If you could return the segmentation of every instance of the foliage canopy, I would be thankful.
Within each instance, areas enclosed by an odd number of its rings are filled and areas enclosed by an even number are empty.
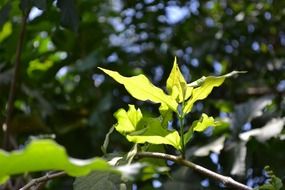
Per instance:
[[[148,125],[155,125],[160,131],[155,137],[159,136],[165,145],[157,145],[142,147],[150,151],[174,153],[173,147],[185,152],[185,158],[219,173],[226,174],[252,187],[256,187],[268,182],[267,189],[281,188],[281,182],[278,177],[285,176],[284,168],[280,167],[285,162],[284,147],[285,84],[284,49],[285,45],[284,24],[284,2],[264,0],[260,1],[165,1],[126,1],[24,0],[14,1],[2,0],[0,5],[0,125],[5,129],[10,85],[13,79],[17,45],[19,41],[23,15],[27,16],[23,45],[20,58],[21,64],[17,82],[10,127],[14,141],[21,149],[32,135],[39,139],[55,135],[56,147],[64,147],[69,156],[84,159],[102,155],[101,146],[110,127],[117,122],[116,130],[128,138],[123,137],[117,133],[110,134],[102,147],[108,147],[108,152],[128,152],[131,144],[126,140],[139,143],[146,141],[137,134],[153,134]],[[155,184],[165,189],[188,189],[190,177],[192,189],[223,189],[224,187],[205,177],[198,175],[190,170],[171,166],[173,181],[161,176],[155,179],[149,177],[135,184],[138,189],[155,188]],[[117,174],[95,172],[91,176],[102,177],[108,183],[120,187]],[[72,188],[72,182],[67,179],[50,182],[50,189]],[[224,81],[228,73],[235,70],[248,71],[247,74]],[[105,68],[106,73],[125,86],[126,90],[102,73],[97,67]],[[124,165],[124,155],[115,155],[119,165]],[[154,173],[159,173],[156,168],[140,166],[141,170],[150,170]],[[150,143],[155,143],[157,138],[147,136]],[[76,188],[85,179],[81,178],[76,181]],[[125,131],[120,124],[129,126],[130,131]],[[4,140],[5,132],[0,131],[0,140]],[[114,181],[109,182],[109,176],[116,176]],[[170,64],[173,57],[177,57],[174,65]],[[182,123],[185,127],[183,133],[179,127]],[[134,159],[130,152],[127,161]],[[110,154],[101,157],[108,161]],[[153,90],[144,94],[146,87]],[[141,103],[146,100],[155,104]],[[209,129],[204,126],[219,126]],[[270,170],[263,168],[270,165]],[[131,90],[138,87],[138,91]]]

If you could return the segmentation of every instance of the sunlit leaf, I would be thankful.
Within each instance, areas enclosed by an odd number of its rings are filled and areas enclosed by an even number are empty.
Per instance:
[[[118,120],[118,124],[115,126],[116,130],[123,134],[125,134],[136,131],[142,129],[138,127],[138,123],[141,121],[142,117],[143,117],[141,112],[140,109],[136,110],[134,105],[129,105],[129,109],[127,113],[124,109],[119,109],[114,115],[117,119]]]
[[[149,100],[155,103],[163,103],[165,104],[174,111],[175,111],[176,113],[178,104],[176,102],[171,96],[165,94],[162,89],[159,88],[155,86],[143,75],[139,75],[131,77],[125,77],[121,75],[117,72],[101,68],[99,68],[114,79],[121,84],[123,84],[128,92],[134,97],[140,100],[144,101]]]
[[[214,87],[218,87],[219,86],[224,82],[225,78],[230,77],[239,73],[245,73],[241,71],[234,71],[225,75],[216,77],[216,76],[203,77],[197,80],[199,81],[191,83],[187,86],[192,86],[197,87],[192,90],[192,95],[188,101],[187,101],[185,106],[183,110],[183,113],[186,114],[190,112],[192,108],[194,103],[199,100],[203,100],[204,99],[210,94]]]
[[[52,140],[48,140],[34,140],[29,144],[22,150],[18,150],[10,152],[0,150],[0,163],[1,167],[0,174],[0,184],[4,182],[9,179],[9,176],[28,172],[33,172],[51,170],[61,170],[65,171],[68,175],[73,176],[81,176],[86,175],[93,170],[108,171],[115,171],[115,169],[104,160],[100,158],[95,158],[87,160],[81,160],[68,157],[68,156],[64,148]]]
[[[12,26],[11,22],[6,22],[3,26],[1,31],[0,32],[0,43],[9,36],[10,36],[10,35],[12,32]]]
[[[167,86],[166,84],[167,89],[172,97],[175,99],[177,99],[180,103],[187,99],[191,96],[191,94],[193,87],[191,87],[187,86],[187,84],[183,76],[180,71],[177,62],[175,57],[173,67],[169,76],[167,80]]]
[[[38,59],[36,59],[31,61],[30,60],[29,66],[27,70],[28,75],[31,76],[32,76],[35,71],[46,71],[54,65],[54,62],[48,59],[44,61],[43,62]]]
[[[197,87],[201,86],[207,77],[203,76],[201,78],[195,81],[188,84],[186,85],[188,86],[197,88],[195,87]]]
[[[118,121],[117,125],[115,127],[117,131],[126,136],[129,141],[136,143],[146,143],[146,142],[154,144],[166,144],[171,145],[180,150],[180,136],[176,130],[171,131],[161,126],[160,119],[158,118],[151,118],[143,117],[141,113],[140,109],[135,109],[133,105],[130,105],[127,113],[123,108],[119,110],[114,114]]]
[[[177,149],[181,149],[180,144],[180,137],[177,131],[176,130],[170,131],[164,128],[160,125],[160,123],[159,119],[153,118],[146,118],[148,119],[143,119],[142,124],[142,125],[146,126],[145,128],[140,131],[138,131],[138,136],[136,133],[132,133],[129,135],[127,135],[127,139],[130,141],[138,143],[143,143],[148,142],[154,144],[166,144],[174,146]]]
[[[203,113],[200,119],[195,121],[194,121],[192,125],[184,135],[184,144],[185,144],[192,138],[193,134],[194,131],[201,132],[208,128],[208,127],[212,126],[216,126],[216,125],[215,121],[213,117],[209,117],[205,114]]]

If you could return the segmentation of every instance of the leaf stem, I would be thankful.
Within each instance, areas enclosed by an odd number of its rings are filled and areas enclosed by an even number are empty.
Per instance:
[[[179,116],[179,125],[180,129],[181,143],[181,154],[182,158],[185,158],[185,151],[184,136],[184,116],[180,115]]]
[[[194,163],[178,156],[168,154],[157,152],[140,152],[136,154],[137,157],[142,158],[146,157],[162,159],[166,160],[170,160],[180,165],[188,167],[201,174],[205,176],[220,182],[224,184],[227,187],[240,190],[252,190],[252,188],[236,181],[230,177],[219,174],[201,166]]]
[[[185,158],[185,151],[184,136],[184,118],[185,116],[183,112],[185,104],[185,93],[183,93],[183,100],[181,105],[181,109],[179,115],[178,114],[179,120],[180,135],[181,137],[181,154],[182,158]]]

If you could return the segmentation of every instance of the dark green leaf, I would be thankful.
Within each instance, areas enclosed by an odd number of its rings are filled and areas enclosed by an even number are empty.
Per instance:
[[[46,10],[47,4],[47,0],[32,0],[33,4],[33,6],[34,6],[41,10]]]
[[[76,10],[75,5],[75,1],[73,0],[58,0],[57,3],[57,5],[61,12],[61,19],[60,19],[62,27],[63,26],[69,28],[75,32],[79,31],[78,30],[79,24],[79,19]]]
[[[121,176],[117,174],[111,173],[109,172],[95,171],[86,176],[82,177],[78,177],[74,182],[74,190],[124,190],[128,188],[127,187],[121,180]]]
[[[46,3],[47,0],[21,0],[20,4],[20,8],[25,12],[28,13],[29,10],[33,7],[37,7],[37,8],[42,10],[46,10],[47,5],[47,1]]]
[[[7,20],[8,19],[11,8],[11,2],[9,1],[1,8],[0,13],[0,29]]]

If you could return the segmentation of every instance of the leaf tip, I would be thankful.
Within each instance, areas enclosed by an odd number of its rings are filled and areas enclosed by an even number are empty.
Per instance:
[[[105,69],[101,67],[96,67],[99,69],[103,71],[105,70]]]
[[[239,74],[244,74],[248,72],[249,71],[237,71],[235,70],[225,75],[225,77],[230,77],[237,76]]]

